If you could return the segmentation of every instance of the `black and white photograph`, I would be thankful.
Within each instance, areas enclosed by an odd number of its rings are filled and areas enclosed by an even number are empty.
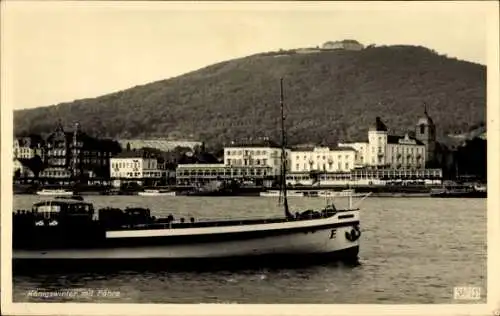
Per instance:
[[[495,1],[308,2],[18,1],[8,0],[1,3],[1,132],[2,192],[1,196],[2,310],[9,315],[90,314],[94,315],[223,314],[267,315],[350,314],[500,315],[500,268],[499,67],[499,4]]]

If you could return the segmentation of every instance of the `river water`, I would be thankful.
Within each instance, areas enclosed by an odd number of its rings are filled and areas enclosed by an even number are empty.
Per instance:
[[[13,275],[13,297],[15,302],[40,302],[55,301],[138,303],[325,303],[333,304],[350,303],[370,304],[461,303],[453,300],[453,286],[470,286],[481,287],[481,300],[476,303],[486,303],[486,250],[486,199],[390,198],[368,198],[361,203],[362,239],[360,253],[361,266],[349,267],[341,265],[319,266],[296,269],[252,270],[233,272],[150,272],[118,271],[112,274],[96,273],[82,273],[28,276]],[[275,198],[261,197],[174,197],[96,196],[86,198],[99,208],[107,206],[123,207],[130,206],[149,207],[155,216],[173,214],[177,217],[224,217],[269,216],[283,213]],[[99,295],[95,293],[86,296],[41,298],[32,294],[34,289],[46,290],[69,289],[106,289],[106,293]],[[318,198],[290,198],[291,210],[324,206],[325,200]],[[14,209],[29,209],[32,203],[41,198],[36,196],[14,196]],[[338,204],[347,203],[339,199]]]

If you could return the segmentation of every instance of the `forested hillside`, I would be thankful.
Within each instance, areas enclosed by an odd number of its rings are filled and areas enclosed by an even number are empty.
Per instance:
[[[446,57],[426,48],[410,46],[369,47],[361,51],[325,51],[307,54],[286,51],[260,54],[217,64],[177,77],[135,87],[100,97],[29,110],[15,111],[14,116],[15,134],[51,132],[59,118],[68,127],[78,120],[82,129],[95,136],[134,138],[158,137],[190,138],[205,140],[208,144],[221,143],[244,138],[267,136],[273,138],[277,136],[279,108],[279,78],[284,76],[285,98],[289,143],[331,143],[365,138],[368,127],[380,116],[392,132],[400,133],[412,128],[423,113],[424,102],[437,127],[438,136],[469,130],[471,126],[485,121],[486,109],[486,70],[485,66]]]

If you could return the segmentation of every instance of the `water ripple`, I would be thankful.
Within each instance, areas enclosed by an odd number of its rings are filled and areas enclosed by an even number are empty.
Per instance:
[[[360,256],[361,265],[353,268],[341,265],[324,266],[296,269],[266,270],[210,273],[117,271],[113,274],[83,273],[60,275],[14,276],[14,301],[42,301],[26,295],[27,291],[37,288],[51,289],[66,288],[104,288],[121,292],[118,299],[96,297],[91,300],[83,298],[73,299],[79,301],[138,303],[374,303],[384,304],[439,303],[458,303],[452,299],[453,286],[469,285],[482,287],[484,299],[486,291],[486,200],[474,199],[370,198],[362,204],[362,226],[363,232]],[[283,213],[274,199],[241,197],[223,198],[171,197],[146,198],[136,197],[88,197],[97,207],[114,206],[123,207],[132,205],[149,207],[156,216],[163,216],[173,213],[176,217],[271,216]],[[319,207],[325,202],[321,199],[291,199],[292,209]],[[15,196],[14,208],[28,208],[39,197],[33,196]]]

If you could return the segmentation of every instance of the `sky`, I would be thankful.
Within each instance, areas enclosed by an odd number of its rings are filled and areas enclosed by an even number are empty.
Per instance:
[[[86,98],[90,98],[173,77],[222,61],[268,51],[316,46],[331,40],[354,39],[364,44],[391,45],[399,44],[422,45],[452,57],[486,65],[488,20],[486,12],[492,9],[479,2],[424,2],[387,3],[295,2],[230,3],[102,2],[35,2],[6,0],[2,2],[1,18],[2,106],[18,109],[46,106]]]

